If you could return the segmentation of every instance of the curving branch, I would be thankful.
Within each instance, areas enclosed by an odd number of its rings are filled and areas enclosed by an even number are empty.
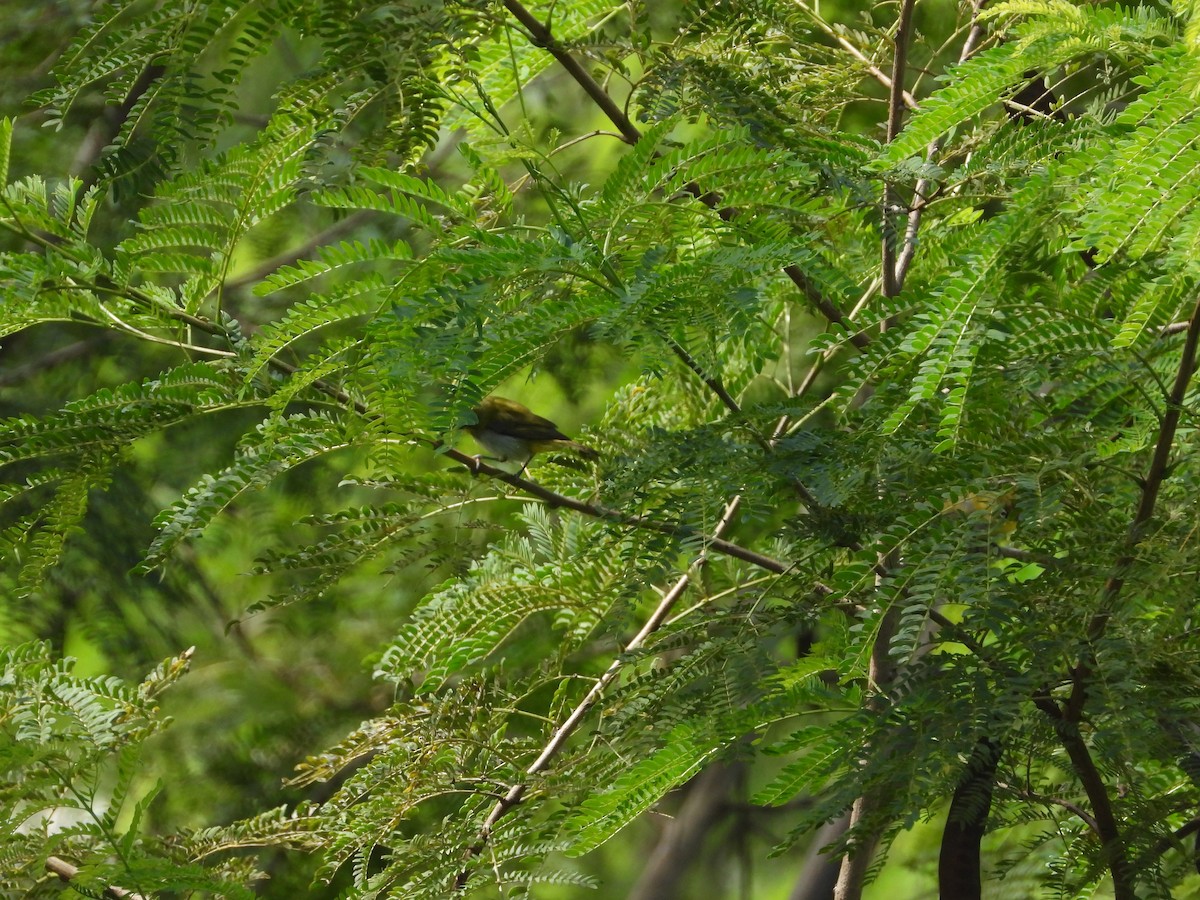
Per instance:
[[[981,862],[980,848],[991,806],[996,774],[1002,751],[1001,745],[984,736],[979,739],[966,766],[966,770],[953,793],[940,847],[938,880],[941,896],[964,900],[978,900],[982,895]]]
[[[1054,722],[1061,743],[1066,751],[1072,767],[1092,807],[1092,825],[1105,850],[1107,861],[1113,877],[1114,897],[1118,900],[1131,900],[1135,899],[1133,870],[1129,863],[1112,802],[1108,795],[1107,786],[1083,737],[1077,720],[1072,720],[1048,694],[1042,693],[1033,698],[1035,705]]]

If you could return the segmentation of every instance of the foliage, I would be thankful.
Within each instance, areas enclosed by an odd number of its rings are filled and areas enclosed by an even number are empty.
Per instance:
[[[131,687],[112,677],[82,678],[72,673],[73,660],[56,660],[46,643],[29,643],[0,651],[0,673],[4,686],[0,748],[5,768],[0,804],[6,838],[1,849],[7,890],[21,890],[24,897],[57,897],[60,891],[42,865],[52,858],[66,855],[83,863],[73,882],[79,890],[103,890],[113,884],[140,891],[217,891],[223,896],[251,896],[240,885],[249,872],[243,864],[208,869],[191,862],[185,847],[179,841],[148,840],[142,833],[146,811],[164,785],[147,783],[138,773],[145,741],[169,724],[156,707],[158,696],[185,673],[190,653],[163,662],[142,683]]]
[[[990,873],[1039,862],[1047,895],[1172,896],[1194,863],[1183,841],[1197,825],[1195,515],[1200,133],[1195,8],[1013,1],[962,10],[958,31],[910,33],[881,5],[847,28],[798,3],[612,4],[253,2],[113,0],[62,49],[27,118],[0,126],[2,328],[33,386],[54,361],[38,341],[101,333],[118,372],[0,421],[0,595],[6,632],[60,602],[54,572],[72,570],[111,488],[160,446],[170,473],[145,491],[159,509],[135,572],[167,580],[241,515],[263,589],[222,581],[231,634],[334,599],[389,612],[393,637],[369,636],[381,701],[349,706],[361,724],[297,737],[294,793],[162,839],[142,831],[152,795],[134,777],[141,739],[163,727],[149,703],[178,661],[135,690],[110,679],[77,679],[40,644],[5,651],[6,816],[17,825],[73,796],[84,825],[14,831],[3,865],[27,880],[55,852],[85,863],[80,888],[249,892],[248,846],[315,858],[313,877],[344,897],[424,896],[593,884],[584,859],[713,762],[748,763],[754,804],[788,810],[782,853],[853,808],[833,855],[882,865],[896,835],[951,808],[944,834],[990,832]],[[463,453],[474,404],[497,390],[548,401],[551,379],[600,412],[583,432],[599,463],[550,455],[515,473]],[[26,153],[32,122],[70,130],[102,101],[84,174]],[[886,72],[894,43],[925,48],[906,83],[913,108],[889,141],[878,126],[906,100]],[[263,494],[288,500],[268,528],[248,513]]]

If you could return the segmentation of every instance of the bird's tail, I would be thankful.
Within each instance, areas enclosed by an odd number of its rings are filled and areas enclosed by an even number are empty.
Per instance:
[[[578,455],[582,458],[591,460],[599,458],[599,452],[593,448],[576,441],[571,440],[562,442],[563,447]]]

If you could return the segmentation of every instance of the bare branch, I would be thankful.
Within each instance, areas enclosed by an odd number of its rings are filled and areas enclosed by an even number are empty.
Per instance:
[[[1191,327],[1191,323],[1186,320],[1181,322],[1174,322],[1162,327],[1159,332],[1160,336],[1168,336],[1185,332]]]
[[[719,532],[706,536],[688,528],[640,515],[626,513],[598,504],[585,502],[553,491],[533,481],[489,465],[456,449],[446,449],[442,453],[476,473],[481,473],[505,482],[532,496],[537,497],[552,507],[569,509],[591,517],[682,538],[697,538],[703,543],[705,553],[709,550],[747,562],[777,574],[783,574],[791,570],[791,565],[720,538]]]
[[[797,2],[797,6],[808,15],[819,29],[855,58],[864,64],[867,72],[886,88],[890,91],[894,90],[894,80],[874,64],[866,54],[822,18],[817,11],[804,2]],[[906,90],[902,90],[901,95],[904,103],[911,109],[916,110],[919,104],[913,95]]]
[[[51,856],[46,859],[45,868],[64,882],[69,882],[78,877],[79,869],[75,866],[55,856]],[[110,885],[104,889],[103,894],[115,900],[144,900],[142,895],[114,885]]]

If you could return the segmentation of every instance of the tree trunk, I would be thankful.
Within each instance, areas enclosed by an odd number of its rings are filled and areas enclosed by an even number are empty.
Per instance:
[[[682,882],[691,866],[702,857],[701,850],[705,838],[711,829],[723,816],[730,793],[742,776],[743,763],[712,765],[691,781],[687,788],[687,794],[676,816],[667,825],[640,877],[628,896],[628,900],[669,900],[682,896]]]
[[[981,863],[980,844],[986,830],[986,822],[990,812],[995,776],[1001,753],[1001,745],[983,736],[977,743],[967,764],[966,771],[954,793],[943,835],[939,858],[939,879],[940,897],[946,900],[978,900],[981,896]]]

